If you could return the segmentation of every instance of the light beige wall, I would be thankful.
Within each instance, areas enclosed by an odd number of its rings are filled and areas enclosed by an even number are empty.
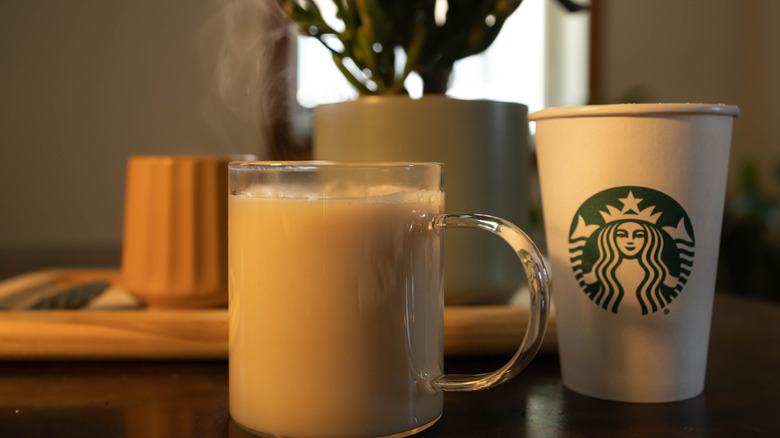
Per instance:
[[[86,0],[27,0],[0,2],[0,248],[27,247],[118,246],[121,240],[125,163],[130,154],[258,152],[257,135],[247,131],[247,126],[220,126],[219,108],[207,100],[213,91],[212,75],[220,31],[214,20],[222,6],[211,0],[142,0],[120,1]]]
[[[635,101],[652,102],[700,102],[737,104],[743,113],[736,121],[731,164],[730,189],[735,190],[738,168],[748,159],[758,160],[763,169],[765,187],[777,189],[779,184],[770,176],[780,162],[780,80],[780,0],[596,0],[601,19],[597,27],[599,45],[596,59],[600,61],[596,68],[599,93],[593,99],[603,102]]]

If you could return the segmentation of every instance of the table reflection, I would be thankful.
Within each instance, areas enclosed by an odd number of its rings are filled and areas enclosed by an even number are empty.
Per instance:
[[[16,437],[33,436],[67,436],[67,431],[79,431],[75,436],[106,437],[135,437],[158,438],[201,436],[222,436],[228,425],[227,363],[223,361],[208,362],[138,362],[129,367],[127,363],[26,363],[20,373],[18,364],[0,364],[0,428],[2,436]],[[5,368],[14,366],[15,373],[3,372]]]

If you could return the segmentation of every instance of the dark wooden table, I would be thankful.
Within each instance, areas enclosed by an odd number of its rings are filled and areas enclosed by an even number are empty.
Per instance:
[[[780,305],[719,295],[716,299],[705,394],[690,400],[663,404],[630,404],[604,401],[581,396],[562,387],[557,358],[552,356],[538,358],[518,378],[492,390],[475,393],[449,393],[445,395],[444,415],[436,425],[416,436],[421,438],[440,437],[684,437],[721,437],[780,436]],[[228,374],[226,361],[196,362],[153,362],[0,362],[0,437],[124,437],[129,438],[250,437],[231,421],[228,412]],[[447,372],[468,372],[491,369],[500,365],[504,358],[447,358]]]

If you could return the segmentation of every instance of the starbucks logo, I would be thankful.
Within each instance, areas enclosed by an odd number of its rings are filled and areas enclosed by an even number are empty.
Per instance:
[[[608,189],[594,195],[582,204],[574,216],[569,235],[570,260],[575,276],[586,295],[597,305],[615,314],[634,312],[644,315],[664,309],[682,292],[690,275],[694,260],[694,234],[691,220],[679,203],[665,194],[649,188],[634,186],[626,186]]]

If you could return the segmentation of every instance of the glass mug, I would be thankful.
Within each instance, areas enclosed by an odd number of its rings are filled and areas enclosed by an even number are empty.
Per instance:
[[[547,270],[536,246],[520,229],[501,219],[488,216],[444,214],[443,164],[427,163],[234,162],[229,164],[229,279],[230,283],[229,324],[229,372],[230,414],[239,426],[259,436],[316,437],[371,437],[412,435],[434,424],[442,414],[443,392],[486,389],[511,379],[527,365],[539,349],[546,327],[549,299]],[[451,375],[443,373],[443,321],[442,230],[449,228],[475,228],[490,231],[505,240],[516,252],[528,278],[530,293],[530,315],[527,332],[516,354],[500,369],[481,375]]]

